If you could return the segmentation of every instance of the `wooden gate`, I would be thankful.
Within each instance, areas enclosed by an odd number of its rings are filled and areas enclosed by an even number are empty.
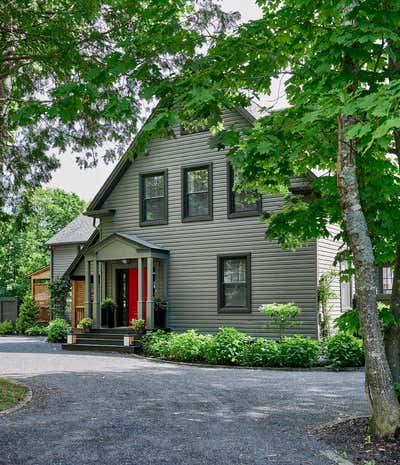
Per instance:
[[[85,280],[73,280],[72,283],[72,327],[75,329],[80,320],[84,319],[85,291]]]

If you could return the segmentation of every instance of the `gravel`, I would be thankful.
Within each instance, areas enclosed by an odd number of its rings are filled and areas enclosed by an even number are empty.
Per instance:
[[[319,454],[329,446],[314,435],[315,428],[326,423],[358,415],[368,415],[368,410],[363,391],[363,372],[295,372],[193,367],[168,363],[163,364],[126,355],[63,352],[58,344],[47,344],[40,338],[0,337],[0,375],[23,380],[33,391],[33,400],[27,407],[0,419],[0,465],[165,465],[195,465],[199,464],[234,465],[327,465],[331,462]]]

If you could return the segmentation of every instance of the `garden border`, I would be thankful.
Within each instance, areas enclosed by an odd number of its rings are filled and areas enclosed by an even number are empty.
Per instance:
[[[165,359],[136,354],[130,354],[129,357],[132,357],[165,364],[173,364],[178,365],[208,368],[240,369],[273,371],[288,371],[311,372],[315,371],[328,372],[364,372],[364,367],[334,367],[330,366],[322,367],[312,367],[308,368],[300,367],[263,367],[253,366],[231,365],[213,364],[198,362],[184,362]]]
[[[27,385],[19,380],[12,378],[6,378],[24,385],[26,389],[26,394],[24,398],[20,401],[13,407],[0,411],[0,416],[5,415],[7,415],[15,412],[21,409],[27,405],[31,401],[33,397],[33,393],[31,388]]]

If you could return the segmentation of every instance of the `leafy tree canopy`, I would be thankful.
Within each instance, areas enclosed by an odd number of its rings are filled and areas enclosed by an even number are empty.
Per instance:
[[[203,46],[212,33],[218,33],[230,25],[230,16],[223,14],[211,0],[175,0],[171,1],[153,0],[134,1],[128,0],[68,0],[40,1],[13,0],[0,5],[0,134],[0,200],[6,204],[14,199],[15,193],[47,181],[58,164],[50,149],[65,150],[68,146],[76,154],[78,163],[84,167],[96,164],[99,147],[106,146],[105,159],[109,160],[120,154],[132,137],[146,112],[142,97],[151,97],[155,85],[161,80],[166,83],[198,49]]]
[[[49,264],[50,253],[48,248],[44,245],[47,240],[77,216],[84,211],[86,203],[75,194],[66,192],[60,189],[38,188],[30,195],[26,194],[23,198],[15,207],[13,216],[7,222],[0,222],[0,296],[23,296],[29,290],[29,281],[25,275]]]

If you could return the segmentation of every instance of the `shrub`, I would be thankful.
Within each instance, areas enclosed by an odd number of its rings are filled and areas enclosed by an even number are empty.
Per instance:
[[[47,335],[47,331],[48,331],[47,327],[42,326],[38,324],[34,324],[26,329],[25,334],[29,336],[43,336]]]
[[[190,330],[182,334],[173,333],[169,341],[169,358],[176,360],[189,362],[190,361],[194,362],[197,361],[204,360],[205,354],[205,347],[211,340],[212,336],[208,335],[201,335],[196,332],[196,330]]]
[[[60,342],[65,341],[68,333],[70,329],[70,327],[67,321],[60,318],[58,318],[51,321],[48,326],[47,335],[47,342]]]
[[[329,362],[336,366],[342,367],[347,366],[362,366],[364,363],[364,354],[361,340],[349,334],[343,333],[339,333],[327,339],[327,355]]]
[[[35,324],[40,312],[40,310],[31,294],[26,294],[22,303],[19,309],[18,317],[16,323],[16,328],[18,333],[25,333],[27,328]]]
[[[5,320],[4,322],[0,323],[0,334],[4,335],[11,334],[15,334],[15,327],[14,323],[10,320]]]
[[[275,303],[262,305],[259,310],[266,315],[269,319],[265,324],[266,328],[278,328],[279,332],[279,335],[281,339],[285,336],[286,330],[289,326],[293,326],[295,323],[294,319],[301,313],[301,309],[294,304],[290,302],[285,304],[279,304]],[[301,321],[296,323],[301,324]]]
[[[163,358],[168,358],[170,355],[169,344],[170,340],[174,333],[168,333],[162,330],[158,330],[154,332],[148,332],[143,336],[142,340],[142,344],[143,350],[146,355]]]
[[[145,320],[141,319],[132,319],[130,322],[130,324],[134,330],[135,332],[140,333],[144,331],[145,329]]]
[[[246,366],[279,366],[280,362],[280,351],[279,344],[273,340],[267,340],[263,338],[256,338],[258,339],[249,338],[249,340],[244,344],[241,352],[238,358],[238,364]]]
[[[204,350],[204,357],[207,362],[218,364],[236,364],[240,358],[243,351],[243,347],[249,341],[249,336],[231,327],[225,327],[220,329],[219,333],[215,336],[211,338],[205,343]]]
[[[320,352],[319,343],[311,338],[306,338],[298,336],[292,337],[284,337],[280,343],[280,352],[281,362],[283,366],[292,367],[310,367],[317,364],[319,352]]]
[[[77,328],[82,329],[91,328],[93,324],[93,320],[90,318],[82,318],[84,319],[80,320],[77,326]]]

